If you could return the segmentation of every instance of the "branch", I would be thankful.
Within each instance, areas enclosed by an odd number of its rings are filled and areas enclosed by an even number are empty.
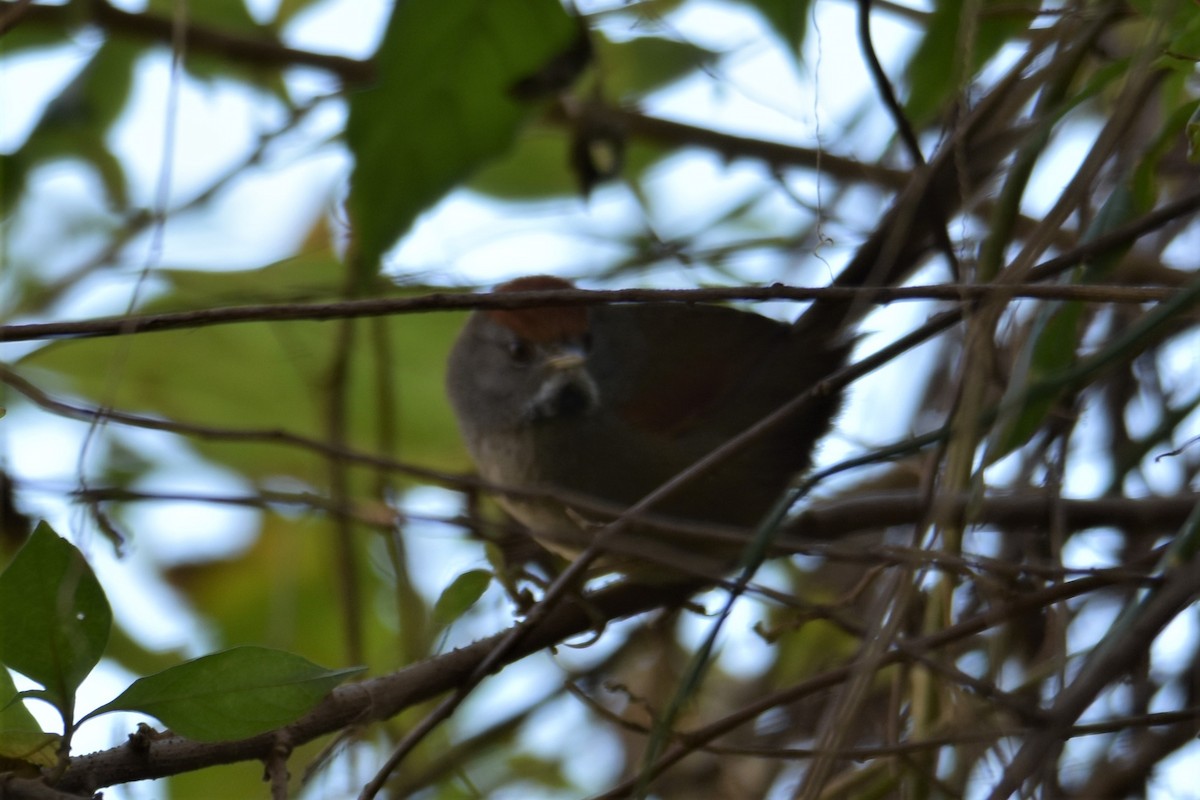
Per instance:
[[[567,306],[636,302],[710,303],[739,300],[752,301],[868,300],[883,305],[899,301],[932,300],[963,301],[994,297],[1046,299],[1138,304],[1167,300],[1179,291],[1168,287],[995,285],[948,284],[910,287],[794,287],[777,284],[769,287],[740,287],[681,290],[626,289],[614,290],[553,290],[492,293],[438,292],[412,297],[308,303],[264,304],[61,322],[0,325],[0,342],[93,338],[198,328],[217,325],[257,322],[318,321],[412,313],[533,307],[550,304]],[[1071,264],[1069,255],[1053,259],[1054,266]]]
[[[157,738],[139,737],[127,744],[72,759],[56,789],[68,792],[90,791],[120,783],[164,777],[216,765],[271,758],[280,741],[287,741],[293,748],[351,725],[359,726],[392,718],[405,710],[453,690],[491,656],[497,645],[509,638],[510,630],[384,676],[336,688],[320,705],[302,719],[279,730],[241,740],[225,742],[198,742],[170,735]],[[623,582],[585,596],[586,609],[577,602],[565,602],[552,609],[512,645],[493,671],[594,628],[600,620],[610,621],[681,603],[700,587],[695,583],[652,585]],[[1000,605],[941,631],[909,640],[904,647],[891,650],[884,663],[903,662],[911,651],[930,651],[968,638],[1011,619],[1014,613],[1053,604],[1113,584],[1109,576],[1093,575],[1016,597],[1010,604]],[[765,698],[728,717],[685,736],[688,752],[769,710],[838,683],[845,678],[849,667],[838,667]],[[14,780],[9,783],[15,787],[36,782]],[[676,751],[665,759],[669,763],[682,755]]]
[[[697,749],[777,708],[781,708],[831,688],[846,680],[852,673],[854,665],[847,663],[760,698],[716,721],[680,734],[676,743],[641,776],[653,779]],[[941,630],[908,640],[908,646],[921,651],[929,651],[962,641],[1009,621],[1023,613],[1087,594],[1109,584],[1106,578],[1088,577],[1018,596],[1011,603],[999,605]],[[595,800],[611,800],[627,797],[640,778],[635,776],[619,784],[603,794],[595,796]],[[905,660],[905,652],[894,647],[881,655],[876,666],[880,669]]]
[[[587,119],[600,126],[671,147],[693,146],[708,149],[730,161],[740,158],[754,159],[770,166],[814,169],[843,181],[862,181],[896,190],[902,189],[909,181],[910,171],[865,162],[830,153],[820,149],[722,132],[709,127],[693,125],[646,114],[639,110],[615,106],[597,101],[580,102],[570,97],[560,102],[550,121],[571,121]]]
[[[502,633],[382,677],[336,688],[319,706],[302,719],[282,729],[246,739],[227,742],[197,742],[176,736],[144,740],[72,759],[57,788],[64,791],[90,791],[119,783],[164,777],[215,765],[270,758],[282,734],[293,748],[350,725],[362,725],[391,718],[406,709],[454,689],[480,665],[507,633]],[[575,603],[559,604],[514,645],[496,669],[592,629],[599,618],[615,620],[684,601],[697,587],[691,584],[649,586],[624,583],[586,596],[587,611]]]
[[[1045,766],[1047,753],[1057,753],[1063,735],[1095,700],[1103,689],[1121,680],[1138,661],[1147,657],[1150,644],[1167,625],[1196,600],[1200,585],[1200,558],[1194,558],[1190,562],[1166,571],[1162,585],[1146,596],[1133,613],[1117,622],[1113,631],[1090,655],[1076,677],[1060,691],[1051,710],[1046,714],[1046,724],[1023,743],[988,796],[992,800],[1004,800],[1019,792],[1022,786],[1040,767]],[[1119,630],[1123,621],[1128,623],[1124,630]]]
[[[188,50],[213,54],[249,65],[276,68],[295,66],[312,67],[336,74],[345,84],[365,84],[374,77],[373,63],[335,55],[314,52],[285,46],[264,32],[261,36],[240,35],[208,26],[190,23],[184,27]],[[37,23],[52,25],[69,31],[83,21],[92,23],[109,33],[154,41],[170,46],[173,41],[174,21],[168,17],[147,13],[133,13],[117,9],[104,0],[87,0],[83,3],[52,6],[38,4],[29,8],[22,24]],[[0,0],[0,16],[20,6],[20,2]]]

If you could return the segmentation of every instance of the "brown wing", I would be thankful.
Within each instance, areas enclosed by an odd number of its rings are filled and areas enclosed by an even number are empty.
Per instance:
[[[623,420],[642,430],[667,439],[685,438],[699,431],[725,436],[738,432],[827,374],[841,361],[841,353],[831,356],[819,346],[795,342],[789,326],[756,314],[725,307],[643,304],[595,309],[607,318],[593,322],[593,331],[619,331],[612,337],[597,337],[589,362],[601,386],[610,387],[612,406]],[[645,333],[641,340],[658,343],[653,347],[639,346],[627,333],[633,329]],[[629,353],[621,362],[619,354]]]

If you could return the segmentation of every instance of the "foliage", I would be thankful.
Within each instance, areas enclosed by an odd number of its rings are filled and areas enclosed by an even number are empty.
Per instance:
[[[7,438],[0,483],[0,663],[39,686],[24,692],[0,669],[0,769],[6,797],[103,790],[154,777],[162,797],[259,796],[263,761],[274,796],[520,796],[1139,796],[1172,781],[1172,759],[1197,757],[1196,500],[1196,161],[1200,16],[1191,2],[902,3],[488,0],[410,0],[359,26],[355,0],[283,0],[267,20],[245,2],[153,2],[133,13],[99,0],[52,5],[0,2],[0,71],[33,76],[46,64],[65,66],[61,80],[29,81],[0,119],[0,428]],[[804,541],[800,557],[748,562],[745,586],[563,584],[560,565],[507,523],[470,470],[442,393],[443,364],[465,311],[484,300],[461,289],[532,271],[555,272],[590,287],[727,288],[721,300],[815,300],[802,319],[858,337],[847,409],[814,470],[791,493]],[[133,762],[119,738],[82,757],[91,717],[120,709],[150,715],[171,731],[139,730]],[[178,607],[175,649],[147,640],[140,611]],[[85,679],[116,666],[140,676],[115,698],[90,696]],[[31,711],[48,704],[61,719],[61,736]],[[778,302],[759,310],[794,319],[804,309]],[[365,662],[374,677],[334,689]],[[372,38],[350,57],[359,27]]]
[[[333,687],[359,670],[325,670],[293,654],[257,647],[241,647],[195,659],[134,681],[119,697],[77,719],[75,692],[99,661],[108,639],[113,616],[99,583],[81,553],[42,522],[0,576],[0,596],[6,616],[0,640],[0,663],[39,683],[43,688],[12,694],[11,682],[6,686],[12,707],[1,719],[0,750],[8,759],[40,765],[44,748],[21,751],[29,746],[32,719],[15,700],[36,699],[51,704],[62,718],[63,739],[68,742],[81,723],[102,713],[121,710],[147,713],[164,722],[181,735],[211,741],[248,737],[291,723],[316,705]],[[41,734],[43,739],[56,740],[54,734]]]

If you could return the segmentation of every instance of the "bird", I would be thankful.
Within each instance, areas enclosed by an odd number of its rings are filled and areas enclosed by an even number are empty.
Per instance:
[[[854,340],[837,329],[824,334],[733,307],[701,303],[643,302],[636,303],[480,309],[472,313],[451,349],[446,376],[446,390],[467,449],[482,480],[499,488],[498,503],[544,547],[569,559],[577,557],[606,523],[766,416],[814,387],[846,363]],[[705,526],[734,530],[753,529],[772,508],[794,477],[809,468],[817,442],[828,432],[842,403],[842,391],[810,392],[790,417],[653,506],[648,514],[662,525],[636,523],[623,534],[624,545],[600,563],[616,571],[659,569],[668,572],[686,562],[697,562],[689,571],[719,571],[735,561],[740,547],[698,539],[680,530]],[[533,275],[505,282],[494,290],[500,293],[572,289],[573,283],[553,275]]]

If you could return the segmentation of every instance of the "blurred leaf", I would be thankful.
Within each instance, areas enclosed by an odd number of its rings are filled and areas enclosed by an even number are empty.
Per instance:
[[[112,621],[111,610],[100,586],[86,561],[75,547],[55,534],[43,521],[0,576],[0,609],[4,609],[4,621],[0,628],[0,662],[41,684],[45,690],[45,697],[59,708],[65,719],[71,720],[75,690],[100,659],[108,639]]]
[[[185,49],[182,66],[190,76],[199,80],[210,81],[217,78],[228,78],[266,89],[277,97],[287,97],[279,67],[230,57],[200,49]],[[270,26],[258,23],[242,0],[205,0],[187,3],[183,12],[188,24],[201,26],[223,33],[261,39],[264,45],[280,45]],[[149,0],[148,12],[158,17],[173,20],[180,6],[177,0]]]
[[[241,762],[220,765],[179,773],[155,784],[155,788],[161,790],[161,796],[173,800],[211,800],[215,798],[258,798],[264,793],[263,766],[261,762]],[[310,764],[327,757],[327,753],[313,747],[311,742],[295,749],[289,756],[289,763],[300,764]],[[309,795],[298,792],[288,797]]]
[[[280,0],[271,26],[277,31],[282,30],[285,26],[310,9],[328,0]]]
[[[308,712],[337,685],[365,668],[328,670],[291,653],[259,647],[246,646],[208,655],[137,680],[117,698],[92,712],[89,716],[115,711],[140,711],[156,717],[176,733],[200,741],[213,741],[245,738],[289,724]]]
[[[101,137],[116,120],[126,106],[132,86],[133,67],[145,48],[127,42],[117,41],[105,41],[76,76],[45,109],[35,132],[39,137],[55,131],[69,131],[80,144],[89,135]]]
[[[755,9],[769,25],[790,55],[799,63],[801,49],[809,21],[811,0],[737,0],[741,4]]]
[[[615,42],[596,32],[593,36],[597,62],[602,72],[604,93],[618,102],[630,102],[663,87],[715,62],[718,53],[686,42],[656,37],[641,37]]]
[[[243,0],[206,0],[198,3],[188,3],[186,7],[187,20],[189,23],[239,32],[261,30],[260,26],[249,12]],[[165,17],[172,17],[179,7],[177,0],[149,0],[147,7],[149,12]]]
[[[120,40],[110,40],[101,45],[78,73],[47,106],[24,144],[3,161],[3,205],[0,212],[7,213],[21,192],[25,181],[35,167],[48,161],[59,159],[78,159],[87,163],[94,169],[104,185],[109,203],[118,209],[127,206],[126,178],[123,167],[106,147],[106,134],[124,109],[130,94],[134,64],[144,51],[143,45]]]
[[[1153,207],[1156,193],[1154,170],[1141,168],[1135,171],[1132,181],[1118,183],[1084,233],[1083,241],[1088,242],[1119,228],[1147,212]],[[1115,267],[1133,246],[1129,243],[1089,259],[1085,262],[1081,282],[1094,283],[1107,279]]]
[[[970,7],[956,0],[938,0],[924,36],[907,64],[906,73],[909,91],[905,109],[914,125],[920,127],[930,123],[947,101],[967,85],[980,69],[1004,44],[1026,28],[1036,15],[1030,10],[1016,6],[1004,0],[983,0],[977,21],[963,19],[963,10]],[[966,25],[975,25],[974,36],[965,37]],[[969,40],[970,50],[965,49]]]
[[[53,47],[70,46],[71,43],[61,27],[42,23],[35,18],[26,18],[19,24],[8,29],[0,38],[0,56],[8,57],[28,51]]]
[[[346,136],[355,161],[347,204],[355,239],[359,277],[363,279],[379,270],[381,256],[411,225],[417,216],[488,160],[506,151],[531,108],[512,97],[513,87],[572,45],[578,35],[577,25],[557,0],[461,0],[452,4],[433,0],[413,0],[396,4],[378,54],[378,85],[351,96]]]
[[[344,284],[341,261],[331,251],[322,250],[294,256],[256,269],[216,272],[208,270],[163,269],[155,272],[156,277],[166,280],[171,293],[157,299],[146,309],[148,313],[192,310],[200,308],[255,304],[332,301],[341,299]]]
[[[92,402],[138,412],[153,412],[169,419],[233,430],[281,430],[321,439],[325,432],[327,370],[335,342],[328,322],[260,322],[125,337],[58,342],[28,355],[21,363],[57,373],[60,379],[46,388],[66,386]],[[446,360],[462,314],[412,314],[388,320],[389,345],[395,361],[396,406],[385,411],[396,414],[404,459],[436,467],[457,468],[467,464],[441,384]],[[223,273],[167,272],[162,276],[178,288],[146,307],[147,312],[195,308],[240,297],[268,302],[300,296],[308,301],[325,298],[325,276],[339,268],[336,261],[292,260],[259,270]],[[327,464],[321,454],[271,443],[206,439],[201,437],[190,440],[202,454],[256,481],[277,476],[293,477],[309,485],[323,486],[328,478]],[[351,406],[350,443],[366,451],[374,451],[379,410],[375,404],[377,363],[369,347],[358,347],[352,352],[352,396],[362,399]],[[112,370],[119,363],[118,381]]]
[[[578,185],[569,167],[569,142],[567,133],[562,129],[534,125],[529,127],[517,141],[505,158],[493,161],[482,168],[468,184],[471,189],[509,200],[526,200],[576,194]]]
[[[1064,373],[1075,364],[1083,332],[1085,307],[1081,302],[1071,302],[1043,304],[1030,329],[1030,336],[1014,366],[1002,406],[1004,411],[993,427],[985,451],[983,464],[991,464],[1028,442],[1044,425],[1048,416],[1062,400],[1062,391],[1030,396],[1025,394],[1029,388]],[[1132,185],[1125,183],[1118,185],[1107,199],[1083,237],[1084,242],[1090,241],[1137,218],[1153,205],[1153,190],[1145,180],[1136,177]],[[1105,279],[1129,250],[1129,245],[1090,259],[1072,282],[1095,282]],[[1027,398],[1018,405],[1010,407],[1023,394]]]
[[[1069,302],[1043,307],[1031,328],[1031,336],[1013,370],[1005,397],[1010,400],[1019,397],[1031,386],[1040,381],[1049,379],[1075,360],[1076,349],[1081,333],[1082,304]],[[1060,402],[1062,395],[1058,392],[1026,399],[1021,405],[1007,410],[992,428],[985,451],[983,463],[989,465],[1027,443],[1041,428],[1052,409]]]
[[[528,128],[518,140],[513,149],[505,158],[494,161],[483,167],[469,182],[469,188],[506,200],[534,200],[562,196],[574,196],[579,194],[578,180],[572,170],[569,159],[569,133],[560,127],[535,126]],[[634,181],[672,152],[662,147],[635,140],[628,143],[624,157],[623,177]]]
[[[1196,109],[1188,120],[1185,127],[1185,139],[1187,143],[1187,158],[1190,163],[1195,164],[1200,163],[1200,105]]]
[[[302,653],[321,662],[336,663],[345,657],[344,641],[334,633],[344,621],[338,603],[329,601],[336,591],[336,578],[330,567],[330,544],[326,519],[312,513],[289,517],[268,511],[262,515],[262,528],[250,548],[227,559],[175,566],[166,572],[165,578],[216,631],[222,645],[252,643]],[[369,661],[374,665],[395,663],[373,653]],[[377,629],[367,635],[369,641],[385,638],[384,632]],[[376,615],[366,615],[370,624],[379,624]],[[374,575],[367,569],[361,573],[367,580]],[[364,595],[369,595],[372,589],[364,586]]]
[[[1196,11],[1196,3],[1164,3],[1157,0],[1134,0],[1129,3],[1129,8],[1144,18],[1128,26],[1126,30],[1131,33],[1131,41],[1136,37],[1144,37],[1151,32],[1157,37],[1163,31],[1170,37],[1163,45],[1156,65],[1194,77],[1196,62],[1200,57],[1200,15]]]
[[[118,619],[118,624],[113,626],[104,656],[106,664],[111,662],[134,674],[147,674],[163,670],[178,663],[188,655],[181,650],[172,650],[152,649],[137,640],[125,630]]]
[[[564,765],[557,759],[539,757],[531,753],[518,753],[508,758],[508,768],[523,781],[530,781],[547,788],[564,790],[576,788],[564,773]]]
[[[461,617],[480,599],[492,581],[492,572],[485,570],[472,570],[459,575],[441,594],[435,604],[432,615],[435,623],[442,626],[447,626]]]

